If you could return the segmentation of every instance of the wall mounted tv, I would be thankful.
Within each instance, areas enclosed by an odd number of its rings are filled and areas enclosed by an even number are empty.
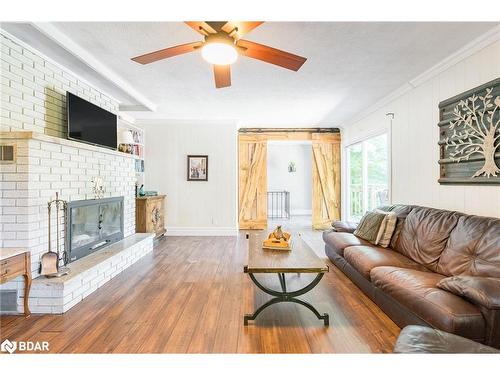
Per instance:
[[[110,148],[116,150],[117,146],[117,117],[116,115],[97,106],[67,91],[66,95],[68,128],[68,138],[74,140]]]

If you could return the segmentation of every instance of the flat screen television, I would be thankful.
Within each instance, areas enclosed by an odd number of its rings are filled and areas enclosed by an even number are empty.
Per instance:
[[[67,107],[68,133],[68,138],[74,140],[110,148],[116,150],[117,146],[117,117],[116,115],[93,104],[67,91],[66,97]]]

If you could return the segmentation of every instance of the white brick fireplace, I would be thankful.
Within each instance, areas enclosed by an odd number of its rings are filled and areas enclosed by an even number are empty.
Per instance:
[[[14,164],[0,164],[0,247],[20,247],[29,249],[32,261],[31,268],[34,280],[30,297],[30,307],[33,313],[61,313],[66,311],[151,250],[153,245],[151,235],[135,235],[135,177],[134,156],[66,139],[66,91],[70,92],[107,110],[118,114],[119,102],[49,58],[0,29],[1,56],[1,89],[0,144],[16,145],[17,159]],[[104,179],[105,197],[124,197],[124,240],[70,264],[71,275],[57,279],[37,278],[41,255],[48,250],[48,226],[47,203],[58,191],[61,199],[71,201],[94,198],[91,179],[99,175]],[[17,311],[22,312],[23,280],[19,278],[0,286],[0,290],[17,290]],[[55,249],[55,234],[52,245]]]
[[[94,198],[91,179],[97,175],[104,179],[105,197],[124,197],[124,236],[129,237],[135,233],[135,173],[133,156],[115,151],[64,139],[31,132],[0,132],[0,138],[4,144],[15,144],[17,151],[17,161],[13,164],[4,164],[0,165],[1,177],[0,185],[1,197],[1,226],[0,247],[22,247],[30,249],[32,262],[33,290],[30,296],[30,306],[33,313],[59,313],[63,312],[80,300],[95,286],[94,290],[138,258],[137,254],[126,253],[126,262],[119,267],[120,257],[110,260],[107,265],[101,265],[85,262],[89,268],[85,269],[79,268],[79,278],[76,274],[65,278],[64,282],[71,283],[71,295],[59,300],[55,297],[66,287],[56,280],[36,279],[39,275],[40,256],[48,250],[48,226],[47,203],[58,191],[61,199],[71,201]],[[140,237],[145,243],[138,241],[128,243],[142,255],[152,250],[152,240],[150,236]],[[22,301],[23,279],[19,279],[2,285],[1,289],[18,289],[18,305],[21,310]],[[55,235],[53,231],[52,249],[55,249]],[[73,290],[78,291],[78,282],[81,288],[78,296]],[[72,266],[79,267],[78,261]],[[60,233],[63,242],[64,233]]]

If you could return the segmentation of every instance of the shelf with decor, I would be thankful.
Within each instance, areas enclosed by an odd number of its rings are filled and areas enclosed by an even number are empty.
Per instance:
[[[118,150],[136,156],[135,163],[135,168],[137,183],[139,186],[144,184],[145,156],[145,135],[144,130],[121,117],[118,118],[118,135],[117,139],[118,143]]]

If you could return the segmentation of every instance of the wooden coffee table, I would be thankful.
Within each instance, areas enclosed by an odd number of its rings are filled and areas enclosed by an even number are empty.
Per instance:
[[[280,250],[270,250],[262,248],[262,241],[267,237],[267,233],[258,233],[246,234],[246,239],[248,242],[248,263],[244,268],[244,272],[249,274],[250,278],[259,289],[274,297],[270,300],[261,306],[252,314],[245,314],[244,319],[244,325],[248,325],[248,320],[255,320],[262,311],[271,305],[282,302],[291,302],[299,304],[306,307],[314,313],[318,319],[323,320],[325,326],[329,326],[329,315],[325,313],[322,315],[309,303],[296,298],[312,290],[320,281],[325,273],[329,271],[328,267],[303,240],[299,234],[292,234],[292,250],[288,251]],[[317,275],[311,283],[300,289],[293,291],[287,291],[285,273],[315,273]],[[281,291],[273,290],[264,286],[256,279],[255,274],[265,274],[274,273],[278,276],[281,287]]]

